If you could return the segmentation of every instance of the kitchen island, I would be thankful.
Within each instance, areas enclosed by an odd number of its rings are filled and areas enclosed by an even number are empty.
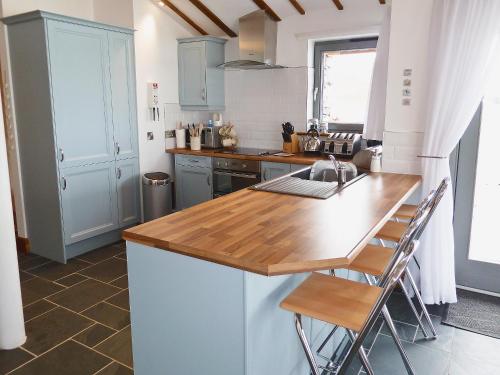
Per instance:
[[[247,190],[237,192],[125,231],[124,237],[127,241],[133,346],[135,373],[139,375],[174,374],[178,375],[199,373],[223,375],[308,374],[308,367],[293,326],[293,315],[280,309],[278,303],[307,276],[308,272],[342,268],[349,264],[407,198],[415,191],[420,183],[420,176],[378,173],[368,175],[326,200]],[[309,338],[314,344],[328,332],[323,323],[309,323]]]

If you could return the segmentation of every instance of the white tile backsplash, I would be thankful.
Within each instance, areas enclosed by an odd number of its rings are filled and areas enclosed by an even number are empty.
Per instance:
[[[245,147],[252,147],[282,149],[281,124],[287,121],[291,122],[295,127],[296,131],[304,131],[307,123],[307,93],[308,67],[269,70],[247,71],[225,71],[226,109],[223,115],[224,122],[229,121],[234,124],[239,138],[239,145]]]
[[[202,122],[205,123],[211,118],[211,113],[207,111],[183,111],[178,103],[165,103],[163,108],[164,112],[164,126],[165,130],[171,130],[175,129],[178,122],[182,122],[183,126],[189,124]],[[176,147],[175,138],[169,138],[165,140],[165,147],[168,149]]]
[[[385,131],[383,142],[384,147],[382,165],[383,171],[387,172],[413,174],[421,174],[421,160],[417,157],[421,152],[423,137],[423,133],[417,132],[389,132]]]

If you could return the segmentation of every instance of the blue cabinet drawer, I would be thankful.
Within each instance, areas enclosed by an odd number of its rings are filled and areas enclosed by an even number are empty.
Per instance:
[[[175,157],[175,161],[176,165],[179,165],[193,167],[212,168],[212,158],[210,157],[190,155],[176,155]]]

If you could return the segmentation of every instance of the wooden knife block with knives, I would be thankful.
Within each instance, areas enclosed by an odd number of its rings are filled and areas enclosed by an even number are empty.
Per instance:
[[[298,135],[295,133],[290,135],[291,141],[292,142],[283,142],[283,152],[290,153],[297,153],[300,151],[299,146],[299,142]]]

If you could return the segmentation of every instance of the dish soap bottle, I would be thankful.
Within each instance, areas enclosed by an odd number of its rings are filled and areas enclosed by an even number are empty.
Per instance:
[[[370,172],[376,173],[381,172],[381,154],[379,153],[374,153],[372,156],[370,166]]]

